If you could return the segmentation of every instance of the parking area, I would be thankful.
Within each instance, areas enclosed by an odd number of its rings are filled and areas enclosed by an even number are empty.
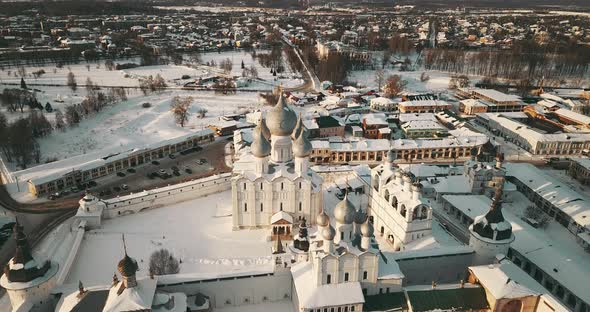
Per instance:
[[[126,169],[109,176],[92,181],[86,185],[68,190],[65,194],[60,194],[60,197],[72,197],[81,196],[88,190],[102,199],[106,199],[141,191],[183,182],[225,172],[229,170],[225,162],[225,150],[226,140],[220,139],[197,150],[187,153],[177,153],[171,156],[167,156],[143,165]]]

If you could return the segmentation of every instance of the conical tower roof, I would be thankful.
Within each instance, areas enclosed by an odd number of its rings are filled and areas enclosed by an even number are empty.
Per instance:
[[[482,237],[497,240],[502,240],[510,238],[512,235],[512,227],[510,222],[506,221],[502,213],[502,205],[503,181],[501,181],[495,192],[489,211],[485,215],[476,218],[473,225],[473,231]]]

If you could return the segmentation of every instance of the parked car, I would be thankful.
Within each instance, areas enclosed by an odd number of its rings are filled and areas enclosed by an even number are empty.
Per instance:
[[[173,173],[175,176],[179,176],[182,174],[178,171],[173,171]]]
[[[53,194],[50,194],[48,197],[49,200],[54,200],[58,198],[58,197]]]
[[[126,184],[122,184],[121,187],[122,190],[128,190],[129,188],[130,187]]]
[[[186,167],[188,168],[185,168],[185,172],[189,174],[192,174],[193,172],[190,168]]]
[[[160,162],[156,160],[153,160],[151,163],[154,165],[160,165]]]
[[[128,168],[127,171],[129,173],[136,173],[136,169],[132,168]]]
[[[78,187],[74,186],[75,187],[71,187],[70,192],[75,193],[79,191]]]
[[[171,167],[172,171],[176,171],[174,172],[179,171],[179,168],[177,166],[173,166]]]
[[[169,158],[171,159],[175,159],[176,158],[175,154],[169,154]]]
[[[66,190],[63,190],[61,193],[62,196],[66,196],[70,194],[70,191]]]
[[[161,169],[157,172],[161,175],[167,175],[167,171],[165,169]]]
[[[92,187],[96,187],[98,184],[98,183],[92,180],[93,181],[89,181],[88,184],[87,182],[88,186]]]
[[[116,175],[120,177],[125,177],[126,176],[125,173],[121,172],[117,172]]]

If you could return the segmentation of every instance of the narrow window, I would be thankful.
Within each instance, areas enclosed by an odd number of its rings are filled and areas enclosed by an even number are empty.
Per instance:
[[[261,203],[260,206],[260,211],[263,212],[263,203]]]
[[[246,183],[244,183],[243,186],[243,190],[246,190]]]
[[[345,273],[344,280],[346,283],[349,279],[349,273]]]
[[[283,203],[280,203],[280,211],[283,211]]]
[[[245,203],[244,206],[244,212],[247,212],[247,203]]]
[[[284,183],[281,183],[281,190],[284,190]]]
[[[331,282],[331,275],[329,274],[327,274],[327,284],[330,284]]]
[[[369,272],[365,271],[363,273],[363,280],[366,280],[368,277],[368,273]]]
[[[299,211],[302,211],[302,202],[299,202]]]

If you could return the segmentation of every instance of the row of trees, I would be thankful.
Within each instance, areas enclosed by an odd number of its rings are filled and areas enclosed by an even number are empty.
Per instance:
[[[139,83],[140,87],[140,90],[144,93],[142,94],[146,95],[153,92],[160,91],[161,91],[168,87],[163,77],[159,74],[158,73],[155,77],[151,75],[146,78],[140,79]]]
[[[427,49],[423,51],[421,60],[426,70],[438,70],[471,75],[492,76],[516,80],[523,79],[535,79],[539,77],[550,77],[554,79],[583,77],[590,72],[590,48],[586,47],[574,48],[578,52],[556,53],[538,48],[516,48],[509,50],[469,51],[457,49]]]
[[[52,132],[53,128],[51,124],[41,112],[32,109],[27,118],[21,118],[11,123],[8,122],[6,116],[0,113],[0,148],[6,160],[10,162],[16,162],[17,165],[24,169],[34,161],[40,163],[41,152],[36,138],[44,137]]]

